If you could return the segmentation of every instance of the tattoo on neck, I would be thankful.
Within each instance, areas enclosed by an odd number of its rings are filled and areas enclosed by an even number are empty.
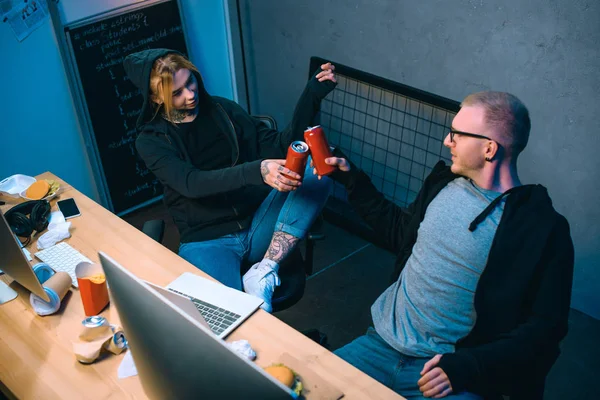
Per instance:
[[[292,251],[299,240],[299,238],[289,234],[279,231],[274,233],[271,243],[267,251],[265,257],[278,263],[279,263]]]
[[[187,117],[191,115],[194,115],[196,111],[195,109],[191,110],[180,110],[174,109],[171,113],[171,118],[169,118],[165,112],[164,113],[164,109],[161,114],[163,118],[173,123],[180,123]]]

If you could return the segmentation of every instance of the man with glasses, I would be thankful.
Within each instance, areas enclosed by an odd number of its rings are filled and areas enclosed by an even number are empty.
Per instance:
[[[517,158],[527,144],[530,128],[529,112],[520,100],[508,93],[482,92],[470,95],[463,102],[444,143],[453,156],[450,168],[440,161],[431,171],[415,201],[406,210],[389,201],[372,184],[366,174],[349,162],[338,149],[326,162],[339,168],[332,177],[346,186],[350,203],[377,234],[379,242],[397,255],[396,267],[391,286],[372,304],[373,327],[364,335],[336,351],[337,355],[409,399],[423,397],[461,399],[497,398],[503,393],[512,399],[542,399],[546,375],[559,354],[558,342],[566,335],[574,261],[572,241],[567,220],[554,210],[546,189],[540,185],[522,185],[517,172]]]

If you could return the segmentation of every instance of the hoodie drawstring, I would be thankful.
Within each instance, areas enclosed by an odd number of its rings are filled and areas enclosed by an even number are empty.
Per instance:
[[[493,200],[470,224],[468,229],[472,232],[476,229],[479,224],[487,217],[505,196],[509,194],[513,191],[521,187],[522,186],[516,186],[504,192]]]

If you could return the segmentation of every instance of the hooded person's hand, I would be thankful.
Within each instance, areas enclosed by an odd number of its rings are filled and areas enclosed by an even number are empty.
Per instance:
[[[320,82],[322,82],[326,80],[329,80],[335,83],[337,82],[336,77],[334,72],[335,70],[335,66],[329,62],[321,65],[321,71],[316,75],[316,79]]]
[[[285,159],[268,159],[261,162],[260,172],[264,182],[268,185],[281,192],[287,192],[295,190],[301,185],[301,176],[294,172],[284,166],[286,161]]]
[[[337,78],[335,72],[335,66],[329,62],[323,64],[317,69],[309,80],[307,86],[317,97],[320,100],[324,99],[337,85]]]

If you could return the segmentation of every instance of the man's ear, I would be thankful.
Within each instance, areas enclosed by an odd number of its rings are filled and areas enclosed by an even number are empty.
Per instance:
[[[497,142],[489,139],[488,143],[485,148],[485,159],[489,161],[493,160],[498,154],[499,148],[499,146]]]

